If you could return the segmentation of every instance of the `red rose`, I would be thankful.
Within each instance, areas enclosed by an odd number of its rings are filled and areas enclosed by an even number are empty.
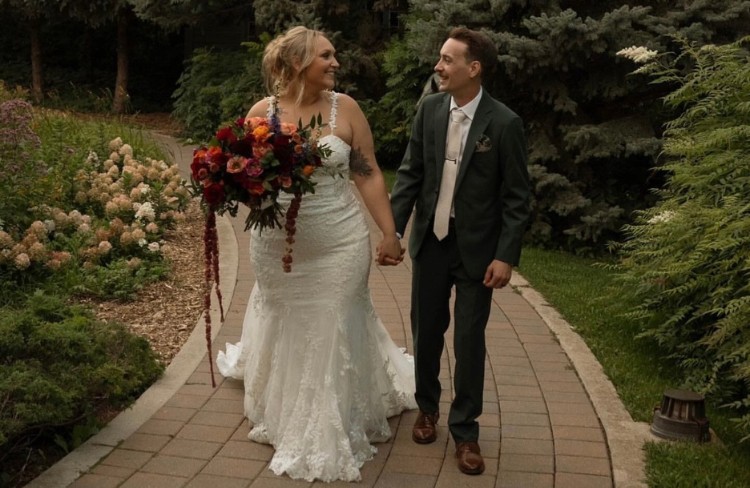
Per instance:
[[[228,156],[223,152],[221,148],[216,146],[213,146],[208,149],[206,157],[209,163],[209,167],[212,172],[216,172],[225,167],[228,159]]]
[[[234,154],[249,158],[253,156],[253,142],[252,137],[246,137],[229,144],[229,151]]]
[[[220,204],[224,202],[225,198],[225,194],[223,184],[223,182],[216,183],[212,183],[204,186],[203,192],[204,198],[207,204],[211,206],[215,206]]]
[[[261,195],[266,191],[262,183],[262,182],[251,180],[247,182],[246,190],[247,188],[248,192],[254,195]]]
[[[193,160],[191,164],[191,171],[193,179],[200,180],[198,176],[201,169],[207,169],[207,164],[205,158],[207,152],[205,147],[201,147],[194,150],[194,155]]]
[[[228,143],[236,142],[237,138],[233,131],[232,127],[227,126],[222,128],[217,131],[216,136],[217,140],[221,142]]]

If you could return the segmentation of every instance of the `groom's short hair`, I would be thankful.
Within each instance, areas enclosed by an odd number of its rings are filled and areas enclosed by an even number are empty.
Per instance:
[[[490,38],[484,33],[463,27],[456,27],[449,32],[448,38],[454,39],[467,45],[467,61],[478,61],[482,67],[481,75],[482,79],[487,79],[494,71],[497,64],[498,52],[497,48]]]

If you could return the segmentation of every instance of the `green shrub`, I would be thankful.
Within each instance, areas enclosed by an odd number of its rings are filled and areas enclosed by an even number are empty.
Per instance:
[[[138,267],[133,266],[131,261],[122,258],[111,262],[104,266],[97,266],[83,272],[81,276],[73,279],[76,283],[72,290],[76,295],[92,296],[104,299],[130,300],[135,298],[136,293],[143,288],[146,284],[154,282],[166,276],[168,272],[168,266],[160,259],[154,259],[150,262],[141,263]]]
[[[684,52],[672,62],[664,65],[660,57],[638,71],[654,74],[657,82],[677,82],[681,86],[665,98],[667,104],[682,111],[681,115],[667,125],[665,145],[667,184],[656,207],[640,214],[634,224],[626,228],[628,239],[622,247],[620,265],[623,290],[640,304],[631,315],[642,322],[642,336],[652,339],[668,352],[683,368],[685,386],[705,394],[709,400],[736,408],[739,428],[750,435],[750,232],[750,66],[747,61],[749,37],[732,44],[697,48],[683,42]],[[680,66],[690,66],[685,75],[676,69]]]
[[[120,408],[128,405],[161,374],[163,369],[145,339],[134,336],[120,325],[103,323],[94,319],[84,308],[68,306],[58,297],[37,293],[30,296],[21,309],[0,308],[0,399],[0,460],[28,445],[38,436],[61,426],[67,426],[93,415],[97,409],[105,406]]]
[[[19,86],[15,86],[14,88],[10,88],[4,81],[0,79],[0,103],[5,102],[11,100],[23,100],[28,101],[30,97],[28,91],[23,88]]]
[[[397,169],[403,157],[410,134],[412,121],[416,113],[418,100],[424,86],[433,72],[425,69],[413,53],[409,51],[404,41],[396,39],[389,44],[387,49],[382,55],[382,68],[387,75],[387,93],[376,103],[362,100],[361,104],[371,126],[376,147],[378,163],[385,168]]]
[[[33,129],[33,110],[31,104],[18,98],[0,102],[0,172],[3,176],[0,180],[0,221],[11,226],[28,214],[30,208],[43,202],[52,185],[48,166],[38,158],[38,150],[41,144],[40,139]]]
[[[182,123],[186,136],[202,141],[208,140],[222,123],[244,117],[252,104],[267,94],[260,73],[260,68],[264,43],[243,43],[247,51],[214,51],[199,49],[194,52],[178,82],[178,87],[173,94],[174,102],[173,117]]]

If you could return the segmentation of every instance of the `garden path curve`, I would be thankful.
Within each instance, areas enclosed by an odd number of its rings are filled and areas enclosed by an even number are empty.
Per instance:
[[[429,488],[484,487],[556,488],[643,487],[644,483],[642,443],[649,437],[647,424],[633,423],[593,355],[575,332],[518,273],[513,275],[512,287],[495,291],[487,333],[487,345],[484,413],[480,418],[480,444],[487,465],[484,475],[468,476],[459,473],[445,423],[440,421],[437,442],[419,446],[410,439],[415,412],[407,412],[390,420],[394,436],[389,442],[377,445],[378,454],[362,468],[362,482],[353,486],[384,488],[393,487]],[[277,476],[267,469],[273,448],[247,440],[248,425],[243,416],[243,382],[217,377],[218,387],[212,389],[201,318],[193,334],[164,375],[137,403],[87,442],[26,486],[30,488],[64,487],[81,488],[253,487],[258,488],[326,486]],[[245,309],[254,278],[248,255],[249,239],[242,214],[234,219],[218,218],[226,322],[214,331],[214,345],[238,341]],[[398,267],[371,267],[370,286],[376,310],[396,343],[412,351],[409,321],[411,262],[408,258]],[[451,395],[452,325],[446,342],[441,379],[445,391],[440,403],[441,418],[446,419]],[[193,148],[166,136],[157,136],[176,160],[187,177]],[[373,244],[379,232],[371,220]],[[343,486],[349,483],[337,482],[327,486]]]

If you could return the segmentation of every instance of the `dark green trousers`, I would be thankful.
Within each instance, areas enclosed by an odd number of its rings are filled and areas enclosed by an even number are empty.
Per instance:
[[[412,301],[411,318],[415,358],[416,384],[416,401],[421,411],[429,413],[438,412],[441,389],[439,378],[441,357],[444,347],[444,335],[450,323],[450,313],[449,300],[454,286],[456,291],[454,314],[454,348],[455,356],[454,379],[454,399],[451,405],[448,421],[450,432],[456,442],[477,441],[479,433],[478,416],[482,413],[486,348],[485,343],[485,329],[489,316],[493,290],[484,286],[480,280],[469,278],[460,258],[454,229],[451,225],[448,237],[439,242],[430,231],[413,263]]]

